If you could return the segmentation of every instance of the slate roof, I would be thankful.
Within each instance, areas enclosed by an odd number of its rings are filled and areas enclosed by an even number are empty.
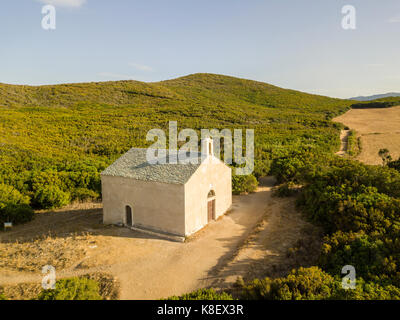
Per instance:
[[[198,168],[203,160],[200,153],[195,154],[189,159],[197,160],[197,164],[189,163],[183,163],[179,162],[176,164],[171,163],[170,158],[167,156],[164,160],[166,160],[166,164],[155,163],[157,164],[152,164],[147,161],[146,153],[148,149],[138,148],[132,148],[118,159],[101,173],[101,175],[124,177],[145,181],[150,181],[175,184],[185,184]],[[159,150],[159,152],[164,152],[168,155],[168,150]]]

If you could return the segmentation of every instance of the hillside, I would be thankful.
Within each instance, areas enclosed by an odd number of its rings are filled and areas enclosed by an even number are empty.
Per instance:
[[[213,74],[195,74],[156,83],[148,83],[136,81],[124,81],[84,83],[53,85],[36,86],[14,85],[0,84],[0,106],[34,106],[69,107],[81,102],[99,103],[117,106],[144,103],[148,101],[155,103],[154,99],[181,101],[186,101],[217,102],[228,103],[253,104],[270,107],[302,107],[306,105],[312,107],[323,107],[329,105],[334,105],[341,100],[281,88],[261,82]]]
[[[194,74],[182,78],[154,83],[126,81],[30,87],[0,84],[0,182],[12,186],[28,197],[34,207],[60,206],[71,200],[100,196],[99,172],[132,146],[143,147],[150,145],[145,138],[148,130],[154,128],[168,129],[168,121],[177,120],[179,129],[190,128],[197,130],[203,128],[232,128],[255,129],[256,141],[256,177],[268,173],[272,160],[302,149],[311,149],[321,153],[339,149],[339,125],[331,122],[331,118],[340,114],[349,108],[351,101],[329,98],[276,87],[265,83],[212,74]]]

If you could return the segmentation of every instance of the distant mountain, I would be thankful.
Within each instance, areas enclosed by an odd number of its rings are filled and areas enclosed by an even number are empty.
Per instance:
[[[253,107],[262,108],[266,107],[273,108],[304,110],[308,108],[308,112],[341,112],[343,107],[349,106],[351,101],[326,97],[278,87],[266,83],[214,74],[197,73],[175,79],[150,83],[129,80],[101,82],[64,84],[36,86],[0,84],[0,106],[29,106],[52,107],[68,107],[86,103],[90,105],[101,104],[115,106],[140,105],[150,108],[155,108],[167,104],[177,112],[184,106],[195,104],[210,111],[217,106],[228,108],[241,106],[243,111]]]
[[[397,93],[393,92],[391,93],[381,94],[369,96],[362,96],[351,98],[350,99],[350,100],[363,101],[370,101],[378,99],[386,98],[391,97],[400,97],[400,93]]]

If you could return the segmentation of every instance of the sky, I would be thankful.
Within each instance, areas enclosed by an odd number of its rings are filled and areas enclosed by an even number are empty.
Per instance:
[[[400,1],[393,0],[220,0],[0,0],[0,83],[33,85],[135,79],[150,82],[164,80],[199,72],[223,74],[270,83],[281,87],[335,97],[344,98],[390,92],[400,92]],[[42,7],[49,4],[56,8],[56,30],[45,30],[42,26]],[[352,5],[356,10],[356,29],[342,29],[343,5]]]

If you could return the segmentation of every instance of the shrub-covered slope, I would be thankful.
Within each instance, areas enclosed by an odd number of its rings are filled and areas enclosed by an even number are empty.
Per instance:
[[[192,128],[198,131],[203,128],[230,128],[255,129],[256,168],[254,174],[258,176],[268,173],[272,160],[289,154],[294,151],[305,149],[317,153],[329,153],[339,148],[339,125],[332,123],[330,119],[348,109],[352,101],[329,98],[276,87],[265,83],[212,74],[196,74],[157,83],[146,83],[131,81],[57,85],[32,87],[0,84],[0,184],[11,186],[23,195],[29,197],[31,205],[37,208],[50,208],[64,205],[70,200],[100,197],[100,183],[99,172],[131,147],[146,147],[152,143],[145,140],[148,129],[161,128],[168,132],[168,121],[178,121],[179,129]]]

